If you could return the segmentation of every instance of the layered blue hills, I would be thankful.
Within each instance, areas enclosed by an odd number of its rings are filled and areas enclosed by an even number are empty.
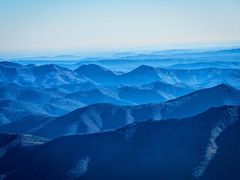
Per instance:
[[[57,117],[49,117],[49,118],[31,115],[14,122],[1,126],[0,127],[0,132],[23,133],[28,133],[48,138],[54,138],[67,135],[82,133],[91,133],[118,128],[134,122],[145,121],[150,119],[157,120],[162,120],[172,118],[180,119],[193,116],[203,112],[212,107],[218,107],[226,105],[240,105],[240,90],[224,84],[219,85],[211,88],[199,90],[181,97],[166,102],[155,104],[149,104],[133,106],[122,106],[110,104],[95,104],[75,110],[65,115]],[[40,119],[44,119],[44,123],[38,120]]]
[[[0,82],[3,84],[14,82],[26,86],[35,86],[48,88],[63,85],[70,85],[89,82],[96,83],[104,86],[129,85],[133,86],[151,83],[157,81],[168,84],[177,84],[182,83],[194,87],[202,88],[224,83],[239,87],[239,78],[240,71],[239,69],[223,68],[183,69],[175,69],[157,68],[150,66],[142,65],[129,72],[118,74],[120,73],[115,73],[107,69],[94,64],[84,65],[75,70],[72,70],[51,64],[49,65],[33,66],[29,66],[12,63],[0,62]]]
[[[76,68],[81,65],[85,65],[93,63],[99,65],[104,67],[110,69],[117,71],[129,71],[134,69],[142,65],[146,65],[156,67],[169,68],[173,66],[175,68],[181,67],[181,69],[194,69],[215,67],[216,68],[238,68],[239,70],[240,65],[239,61],[240,55],[240,51],[238,47],[234,49],[218,50],[173,50],[163,51],[147,52],[135,53],[115,54],[107,58],[86,58],[80,59],[80,61],[74,65],[72,63],[72,67]],[[25,59],[22,59],[21,63],[25,62]],[[69,67],[69,62],[67,64]]]
[[[43,180],[84,179],[92,180],[103,179],[125,179],[202,180],[225,179],[239,180],[240,150],[239,141],[240,133],[240,52],[238,48],[234,49],[205,51],[201,50],[176,50],[134,53],[130,52],[93,57],[83,57],[72,55],[62,55],[50,57],[45,56],[29,58],[6,59],[0,62],[0,179],[13,180],[26,180],[39,179]]]

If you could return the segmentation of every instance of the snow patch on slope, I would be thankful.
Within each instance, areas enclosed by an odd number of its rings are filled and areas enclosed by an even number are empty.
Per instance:
[[[198,178],[198,177],[202,176],[211,160],[212,160],[217,152],[218,148],[217,143],[216,145],[216,140],[225,129],[226,129],[232,124],[239,120],[238,118],[240,114],[238,112],[237,108],[235,107],[231,108],[229,108],[227,112],[224,112],[221,119],[216,125],[211,132],[210,140],[205,152],[204,158],[199,164],[196,168],[193,169],[193,173],[192,174],[193,176]]]
[[[66,175],[67,177],[67,179],[75,179],[79,178],[87,172],[88,168],[88,164],[90,160],[89,157],[84,157],[84,158],[79,160],[73,168],[68,171]]]

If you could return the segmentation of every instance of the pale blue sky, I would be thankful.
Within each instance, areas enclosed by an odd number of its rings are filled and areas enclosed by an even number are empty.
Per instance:
[[[0,0],[0,53],[15,52],[50,51],[61,51],[85,49],[101,49],[163,46],[189,44],[207,44],[230,43],[240,42],[240,0],[145,0],[38,0]]]

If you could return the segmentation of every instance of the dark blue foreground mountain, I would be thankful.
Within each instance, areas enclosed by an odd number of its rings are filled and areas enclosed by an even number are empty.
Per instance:
[[[176,120],[154,121],[149,121],[131,124],[118,130],[86,135],[78,135],[62,137],[43,144],[35,140],[29,140],[32,144],[24,142],[30,146],[11,146],[16,138],[6,137],[0,138],[1,150],[3,153],[0,159],[0,176],[6,179],[24,180],[37,179],[59,179],[150,179],[157,180],[161,179],[178,180],[198,179],[209,180],[216,179],[223,180],[227,179],[236,180],[240,179],[240,173],[238,169],[240,162],[239,154],[240,146],[237,142],[240,136],[240,107],[223,106],[225,107],[213,108],[206,112],[191,118],[184,119],[181,121]]]

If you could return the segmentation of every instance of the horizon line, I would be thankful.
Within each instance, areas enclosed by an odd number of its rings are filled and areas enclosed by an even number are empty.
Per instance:
[[[175,50],[177,51],[190,50],[188,51],[195,50],[200,50],[198,51],[205,50],[217,50],[232,49],[236,49],[240,48],[240,42],[234,42],[230,43],[224,43],[210,44],[212,43],[206,44],[192,44],[176,45],[154,46],[129,47],[123,48],[122,47],[116,48],[83,48],[68,50],[52,50],[20,51],[0,52],[0,60],[4,60],[1,58],[8,58],[6,59],[17,58],[34,58],[43,56],[47,57],[68,56],[80,56],[99,55],[104,54],[106,55],[118,53],[149,53],[157,51],[171,51]]]

